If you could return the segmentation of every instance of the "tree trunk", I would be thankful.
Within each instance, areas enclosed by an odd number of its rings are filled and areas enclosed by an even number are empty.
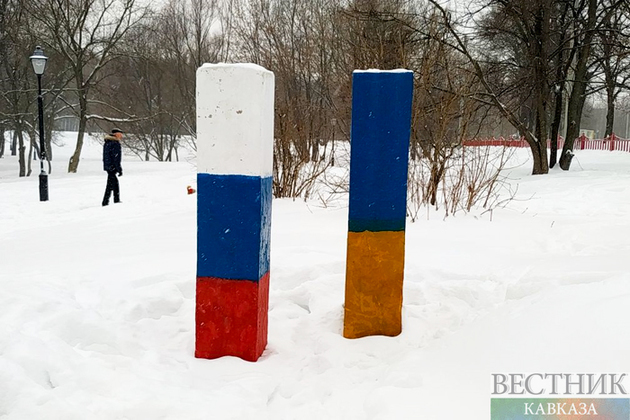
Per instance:
[[[582,83],[576,78],[571,95],[569,100],[567,137],[566,137],[562,153],[559,161],[560,167],[564,170],[569,170],[573,155],[573,146],[575,139],[579,137],[579,131],[582,113],[586,97],[585,93],[586,83]]]
[[[531,144],[530,147],[532,150],[534,160],[534,164],[532,172],[533,175],[548,174],[549,172],[549,167],[547,157],[547,143],[546,139],[544,140],[539,139],[532,148]]]
[[[529,144],[532,151],[534,163],[533,166],[532,175],[548,174],[549,170],[546,153],[547,151],[546,142],[538,141],[533,144]]]
[[[49,117],[47,123],[45,127],[45,136],[44,140],[45,144],[46,158],[49,163],[53,157],[52,140],[52,136],[54,127],[54,118]]]
[[[564,94],[566,74],[563,70],[564,59],[562,53],[558,60],[556,71],[557,86],[555,87],[554,100],[554,110],[551,128],[549,167],[552,168],[556,165],[557,161],[558,143],[559,132],[564,104]],[[564,35],[560,40],[564,41]]]
[[[1,159],[4,155],[5,149],[5,140],[4,133],[5,135],[5,130],[3,125],[0,125],[0,157]]]
[[[172,135],[170,136],[169,137],[169,144],[168,157],[168,161],[173,161],[173,152],[175,152],[177,143],[177,136],[173,135]]]
[[[39,142],[39,138],[37,137],[38,133],[30,130],[28,131],[30,140],[29,155],[29,161],[32,160],[36,160],[39,158],[40,154]]]
[[[577,44],[577,57],[575,69],[575,77],[568,105],[567,134],[564,145],[559,164],[563,170],[569,170],[573,155],[573,145],[575,140],[579,135],[582,112],[586,98],[586,94],[588,62],[590,55],[591,46],[597,17],[596,14],[598,0],[589,0],[587,25],[582,43]]]
[[[336,166],[335,165],[335,142],[334,133],[334,129],[333,127],[333,132],[332,141],[331,139],[332,144],[330,154],[331,157],[330,162],[332,167]]]
[[[36,141],[35,138],[32,133],[29,133],[30,139],[29,145],[29,149],[27,163],[27,171],[26,175],[27,177],[31,175],[32,173],[32,161],[37,158],[36,157],[37,153],[34,153],[34,145]]]
[[[605,137],[610,136],[613,132],[614,119],[615,107],[615,87],[614,80],[612,86],[610,86],[607,80],[607,109],[606,122]]]
[[[554,110],[551,125],[549,167],[554,168],[557,162],[558,146],[558,138],[560,134],[560,126],[562,121],[563,109],[565,105],[564,96],[568,69],[566,66],[567,57],[566,56],[566,51],[562,50],[556,57],[555,66],[555,75],[556,83],[554,93]],[[566,5],[563,11],[559,10],[560,16],[559,28],[565,28],[565,24],[568,13],[567,12],[568,5]],[[565,45],[566,38],[569,34],[562,30],[559,35],[558,45]]]
[[[321,160],[320,157],[320,147],[319,140],[315,138],[312,142],[312,146],[311,161],[313,162],[317,162]]]
[[[439,160],[438,151],[434,151],[434,159],[431,163],[431,172],[429,181],[427,194],[430,198],[429,199],[431,205],[435,206],[437,203],[437,194],[439,189],[439,185],[442,179],[444,171],[444,166]]]
[[[24,143],[23,134],[20,127],[16,130],[18,140],[19,158],[19,177],[24,177],[26,174],[25,148]]]
[[[418,147],[418,142],[414,139],[412,137],[412,140],[410,144],[410,159],[413,161],[417,161],[419,157]]]
[[[168,150],[166,156],[164,160],[165,161],[169,162],[172,161],[172,153],[173,149],[171,144],[169,141]]]
[[[17,154],[17,141],[18,137],[17,132],[18,131],[14,130],[11,143],[11,156],[16,156]]]
[[[74,153],[69,160],[68,173],[76,173],[78,169],[80,157],[82,149],[83,143],[87,120],[86,117],[86,110],[83,106],[87,106],[87,103],[79,105],[81,106],[79,121],[79,125],[78,129],[77,142]]]
[[[535,145],[539,163],[535,169],[534,174],[547,174],[549,170],[547,155],[548,117],[547,108],[548,108],[549,90],[547,77],[548,69],[547,58],[548,56],[547,47],[549,35],[549,5],[546,0],[539,0],[538,11],[536,18],[535,31],[540,42],[534,44],[534,71],[536,83],[536,95],[535,128],[538,141]]]
[[[563,103],[562,99],[563,95],[563,86],[558,89],[558,90],[555,94],[554,112],[551,129],[549,167],[552,168],[556,165],[557,161],[558,142],[559,130],[560,125],[562,116],[562,109]]]

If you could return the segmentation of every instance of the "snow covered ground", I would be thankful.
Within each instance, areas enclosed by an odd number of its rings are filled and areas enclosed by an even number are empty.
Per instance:
[[[517,199],[491,215],[469,214],[444,219],[436,212],[407,227],[406,270],[402,334],[396,338],[378,337],[348,340],[341,337],[347,222],[347,207],[321,208],[317,202],[273,201],[269,345],[257,364],[228,357],[216,360],[194,359],[194,326],[196,195],[186,195],[186,186],[196,184],[195,160],[185,156],[180,163],[142,162],[130,156],[123,157],[122,204],[100,207],[106,176],[101,169],[99,144],[87,143],[77,175],[64,173],[75,139],[66,134],[66,146],[55,149],[54,171],[50,177],[50,202],[38,202],[38,177],[18,178],[15,157],[0,158],[0,419],[372,419],[489,419],[492,373],[509,372],[630,373],[630,153],[580,150],[570,172],[554,170],[547,176],[531,176],[526,149],[516,151],[515,160],[526,163],[511,170],[510,180],[518,189]]]

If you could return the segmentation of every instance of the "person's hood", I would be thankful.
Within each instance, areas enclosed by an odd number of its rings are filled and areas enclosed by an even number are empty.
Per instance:
[[[118,138],[112,135],[106,135],[105,138],[105,140],[119,141]]]

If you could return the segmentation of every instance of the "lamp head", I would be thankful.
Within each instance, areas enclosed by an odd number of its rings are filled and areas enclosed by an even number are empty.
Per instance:
[[[41,47],[37,46],[32,56],[29,57],[31,61],[34,71],[38,75],[43,75],[48,57],[45,56],[43,51]]]

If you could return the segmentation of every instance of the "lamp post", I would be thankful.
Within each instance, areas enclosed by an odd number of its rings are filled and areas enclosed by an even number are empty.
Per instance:
[[[38,84],[38,102],[39,124],[40,152],[40,167],[41,171],[39,177],[39,187],[40,201],[48,201],[49,196],[48,191],[48,176],[44,168],[44,161],[46,158],[46,153],[44,137],[43,99],[42,95],[41,78],[45,69],[48,57],[45,56],[41,47],[37,46],[32,56],[29,57],[31,61],[34,71],[37,76]]]

